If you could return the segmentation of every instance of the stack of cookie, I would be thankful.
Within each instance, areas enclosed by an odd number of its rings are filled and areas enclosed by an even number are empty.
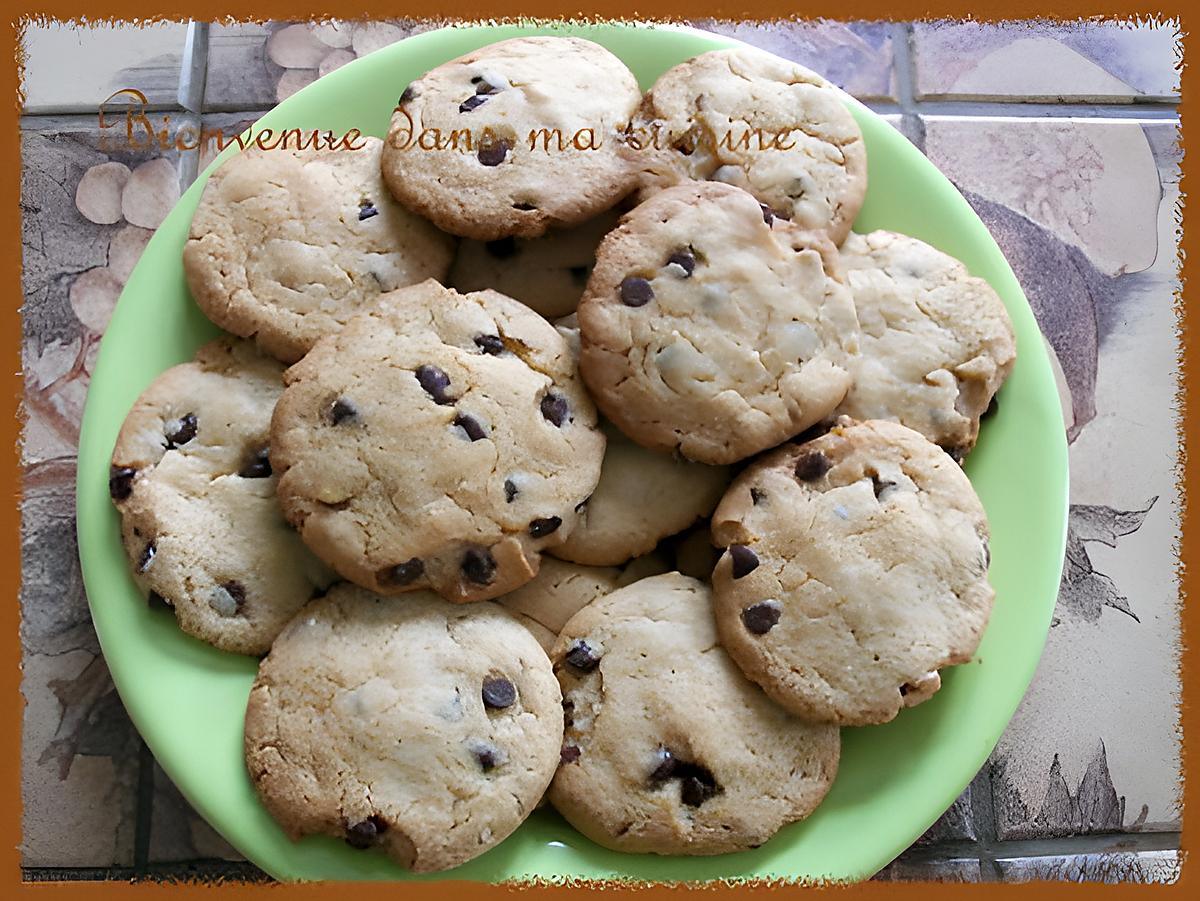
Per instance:
[[[609,849],[667,854],[714,854],[756,846],[817,808],[837,773],[841,727],[885,722],[938,690],[941,670],[973,655],[991,608],[987,517],[960,466],[1016,356],[1012,330],[1000,298],[956,261],[909,236],[849,232],[866,193],[866,155],[860,131],[835,90],[807,69],[748,48],[708,53],[668,70],[644,96],[625,64],[596,44],[572,37],[532,37],[500,42],[438,67],[403,90],[387,141],[368,139],[362,151],[247,151],[226,161],[207,182],[184,253],[185,273],[200,309],[230,333],[155,380],[131,411],[115,447],[110,485],[137,584],[153,603],[170,606],[184,632],[231,652],[265,656],[249,699],[245,732],[246,766],[264,804],[292,838],[322,833],[385,852],[416,872],[452,868],[503,841],[545,797],[580,832]]]

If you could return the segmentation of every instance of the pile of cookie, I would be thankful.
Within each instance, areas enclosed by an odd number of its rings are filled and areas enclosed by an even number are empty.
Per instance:
[[[110,485],[136,582],[152,603],[170,606],[184,632],[231,652],[263,656],[244,722],[246,766],[264,804],[292,838],[321,833],[385,852],[416,872],[452,868],[502,842],[545,798],[579,831],[609,849],[667,854],[714,854],[757,846],[817,808],[837,774],[841,727],[885,722],[938,691],[941,669],[971,658],[991,610],[987,517],[960,465],[1016,356],[1012,328],[998,295],[955,260],[916,239],[888,232],[850,233],[867,187],[863,135],[836,90],[805,68],[748,48],[709,52],[668,70],[644,96],[626,65],[596,43],[569,37],[527,37],[497,43],[435,68],[403,90],[389,136],[358,151],[247,151],[226,160],[208,180],[183,253],[186,276],[199,307],[230,334],[160,376],[133,406],[115,447]],[[552,147],[543,132],[574,136]]]

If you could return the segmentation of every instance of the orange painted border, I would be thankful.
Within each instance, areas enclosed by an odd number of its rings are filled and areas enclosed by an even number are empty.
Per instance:
[[[358,0],[333,12],[329,0],[251,0],[185,5],[137,3],[121,0],[95,5],[77,0],[49,0],[13,10],[0,38],[0,56],[15,63],[0,70],[0,95],[12,98],[0,162],[9,176],[4,181],[0,203],[13,214],[0,219],[0,238],[8,249],[0,261],[10,292],[8,302],[0,306],[0,333],[11,336],[0,381],[0,434],[9,450],[0,476],[6,501],[0,505],[0,575],[9,601],[0,623],[10,653],[0,676],[8,729],[0,732],[0,765],[8,801],[0,815],[0,881],[6,898],[51,894],[56,898],[181,897],[263,897],[267,892],[286,893],[288,898],[342,899],[345,893],[420,901],[497,898],[515,892],[561,898],[603,889],[609,898],[664,898],[698,890],[734,897],[834,892],[845,898],[890,897],[905,899],[995,898],[1048,899],[1150,895],[1171,898],[1195,893],[1198,882],[1185,849],[1200,817],[1200,809],[1189,802],[1200,765],[1188,739],[1200,727],[1195,688],[1195,641],[1200,632],[1200,607],[1187,608],[1186,599],[1196,579],[1188,570],[1197,553],[1186,489],[1191,477],[1200,478],[1200,458],[1188,459],[1200,426],[1189,413],[1187,378],[1197,339],[1188,327],[1189,311],[1182,292],[1178,298],[1181,373],[1178,390],[1181,450],[1178,473],[1181,502],[1180,562],[1183,798],[1180,879],[1172,886],[1155,886],[1054,883],[960,885],[871,882],[848,886],[814,888],[762,882],[691,889],[679,886],[635,886],[619,883],[582,883],[552,886],[492,886],[460,882],[290,886],[233,884],[22,883],[20,866],[21,820],[21,767],[20,726],[22,719],[20,621],[20,468],[21,324],[17,298],[21,297],[20,181],[19,90],[21,20],[40,18],[88,21],[187,19],[193,14],[213,21],[227,17],[248,20],[330,18],[443,18],[448,9],[445,0]],[[981,20],[1109,18],[1146,21],[1179,20],[1186,59],[1198,42],[1187,30],[1199,17],[1188,15],[1183,4],[1125,5],[1059,0],[1053,4],[1012,0],[985,10],[961,0],[860,0],[798,10],[786,0],[705,3],[672,0],[597,0],[587,9],[552,0],[522,0],[501,4],[465,0],[452,8],[459,19],[570,18],[761,20],[807,18],[897,20],[968,18]],[[1187,100],[1200,83],[1194,67],[1182,67],[1180,113],[1185,147],[1195,130]],[[1182,285],[1200,274],[1200,241],[1184,230],[1180,252]],[[1180,190],[1185,195],[1192,182],[1185,154]],[[62,823],[67,837],[74,824]]]

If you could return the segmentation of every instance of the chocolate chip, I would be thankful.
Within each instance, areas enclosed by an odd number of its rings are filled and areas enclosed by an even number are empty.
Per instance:
[[[148,606],[152,609],[173,609],[173,605],[162,595],[158,591],[151,590],[148,594],[147,600]]]
[[[473,752],[481,768],[486,772],[492,770],[498,765],[504,762],[505,756],[501,750],[491,745],[484,742],[479,742],[472,749]]]
[[[237,615],[244,605],[246,598],[246,590],[242,583],[235,581],[229,581],[215,587],[209,599],[209,606],[221,616],[230,617]]]
[[[156,544],[151,540],[144,548],[138,560],[137,569],[139,573],[145,573],[151,567],[156,555]]]
[[[470,96],[463,101],[458,108],[460,113],[465,113],[471,111],[485,103],[488,97],[484,95],[476,94]]]
[[[238,476],[245,478],[265,478],[272,475],[272,469],[269,458],[269,447],[263,447],[252,454],[239,471]]]
[[[728,548],[732,563],[731,571],[733,579],[740,579],[755,570],[759,565],[759,560],[755,552],[745,545],[735,544]]]
[[[422,559],[414,557],[405,562],[381,569],[377,575],[378,581],[383,584],[397,587],[411,584],[424,574],[424,565]]]
[[[486,437],[486,432],[480,422],[472,416],[459,413],[452,424],[463,429],[467,436],[472,442],[480,440]]]
[[[480,77],[477,79],[473,78],[472,83],[476,84],[476,95],[482,95],[498,93],[501,89]]]
[[[910,688],[909,684],[900,685],[899,692],[902,697],[907,695]]]
[[[575,282],[581,285],[586,284],[589,274],[589,266],[573,266],[568,268],[569,275]]]
[[[561,747],[560,754],[560,764],[569,764],[577,762],[581,755],[581,751],[577,746],[565,744]]]
[[[656,764],[649,777],[650,783],[657,783],[665,781],[673,776],[679,763],[670,750],[663,748],[659,748],[655,756]]]
[[[573,668],[582,672],[591,672],[599,665],[601,657],[585,640],[576,640],[571,645],[564,658],[565,662]]]
[[[513,256],[517,253],[517,249],[514,238],[510,237],[506,237],[501,239],[486,242],[485,247],[488,253],[497,258],[502,259],[506,259]]]
[[[504,483],[504,488],[506,503],[512,503],[519,492],[515,483],[510,479],[506,479]]]
[[[446,392],[450,385],[450,377],[441,369],[432,365],[421,365],[416,368],[414,374],[418,382],[426,393],[438,404],[445,405],[453,403],[455,398]]]
[[[568,420],[569,406],[566,398],[561,395],[553,393],[547,393],[540,402],[540,410],[544,418],[556,427],[561,427]]]
[[[874,496],[879,500],[888,489],[895,487],[896,482],[888,480],[881,480],[877,475],[873,474],[871,478]]]
[[[483,353],[491,355],[501,355],[505,350],[505,346],[501,337],[497,335],[481,334],[474,338],[474,343]]]
[[[696,265],[696,261],[694,256],[690,251],[684,250],[675,252],[668,257],[667,264],[670,265],[674,264],[684,270],[684,278],[690,277],[693,273]]]
[[[411,84],[407,86],[399,97],[398,104],[409,102],[414,99],[417,95],[413,86]]]
[[[506,158],[511,147],[510,143],[504,139],[493,143],[482,144],[477,152],[477,157],[480,163],[487,167],[495,167],[502,163]]]
[[[684,804],[691,807],[699,807],[706,801],[717,794],[717,789],[714,781],[706,781],[702,774],[690,774],[682,777],[681,782],[681,799]],[[712,779],[711,774],[703,771],[708,776],[708,780]]]
[[[551,517],[535,519],[530,523],[529,530],[530,537],[539,538],[544,537],[553,533],[562,525],[562,518],[554,516]]]
[[[513,202],[512,208],[519,211],[532,211],[538,209],[537,204],[532,202]]]
[[[516,688],[511,681],[502,677],[491,677],[484,679],[482,686],[482,698],[485,706],[494,709],[503,709],[511,706],[516,701],[517,695]]]
[[[368,201],[361,204],[358,216],[360,222],[378,215],[378,209]]]
[[[129,467],[119,467],[113,466],[110,470],[109,486],[110,496],[115,501],[125,500],[131,495],[134,480],[136,476],[137,470]]]
[[[742,621],[746,629],[752,633],[758,635],[766,634],[779,622],[781,611],[778,605],[763,602],[754,604],[743,609],[741,616]]]
[[[774,212],[768,205],[759,203],[760,205],[764,222],[769,226],[773,223],[775,216]]]
[[[810,451],[800,456],[795,467],[795,476],[802,481],[814,481],[823,477],[832,467],[831,461],[821,451]]]
[[[359,412],[357,407],[353,402],[346,398],[338,398],[332,405],[329,412],[329,419],[333,425],[338,425],[348,420],[356,418]]]
[[[355,849],[362,850],[370,848],[387,829],[387,823],[377,815],[372,815],[366,819],[349,826],[346,830],[345,842]]]
[[[622,281],[619,289],[622,302],[626,305],[632,307],[642,307],[654,298],[654,291],[649,281],[644,278],[633,276],[629,276]]]
[[[765,492],[756,487],[751,487],[750,492],[751,500],[753,505],[758,505],[766,496]]]
[[[480,585],[486,585],[491,583],[494,577],[496,569],[496,563],[490,551],[484,548],[470,548],[465,553],[462,560],[461,569],[464,575],[470,582]]]
[[[168,442],[167,449],[174,449],[188,443],[196,436],[198,427],[197,418],[194,413],[189,413],[178,419],[167,423],[167,430],[165,436]]]

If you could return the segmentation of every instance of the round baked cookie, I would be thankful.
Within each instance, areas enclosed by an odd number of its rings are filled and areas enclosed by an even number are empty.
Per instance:
[[[830,414],[850,388],[849,360],[857,351],[857,324],[851,298],[836,269],[836,248],[818,236],[805,236],[764,212],[757,201],[742,189],[718,183],[693,183],[665,189],[631,211],[600,245],[595,268],[577,313],[582,343],[580,369],[600,410],[624,433],[646,448],[678,451],[689,460],[712,464],[731,463],[777,445]]]
[[[785,446],[755,461],[738,476],[718,507],[711,523],[715,542],[727,549],[712,573],[717,625],[724,647],[744,671],[781,705],[806,719],[849,725],[882,723],[931,696],[940,687],[939,669],[971,659],[990,615],[994,592],[987,580],[989,531],[985,512],[964,472],[945,452],[916,432],[891,421],[855,422],[843,416],[829,433],[804,444]]]
[[[561,764],[548,792],[551,803],[579,831],[604,847],[622,851],[696,855],[715,854],[758,846],[784,825],[808,816],[822,800],[835,777],[840,749],[839,730],[832,726],[806,723],[784,712],[744,677],[718,643],[708,587],[676,572],[637,582],[588,605],[568,622],[550,654],[563,691],[566,722]]]
[[[336,331],[351,317],[373,305],[381,294],[431,278],[444,279],[454,252],[454,240],[394,201],[384,186],[380,172],[382,140],[364,136],[362,150],[266,150],[252,148],[228,158],[209,178],[194,216],[184,251],[184,269],[191,292],[203,312],[219,326],[238,335],[255,338],[265,351],[288,363],[299,360],[320,337]]]
[[[610,423],[602,419],[601,427],[608,438],[599,483],[583,509],[580,521],[565,541],[551,551],[556,557],[590,565],[615,566],[650,551],[665,537],[679,532],[712,513],[730,481],[729,467],[695,463],[666,452],[650,450],[631,440]]]
[[[497,42],[434,68],[405,89],[394,112],[382,160],[383,177],[396,199],[450,233],[486,242],[510,236],[537,237],[550,227],[576,225],[613,206],[633,189],[635,173],[620,153],[618,138],[642,100],[634,74],[614,55],[594,42],[574,37],[532,36]]]
[[[652,85],[624,142],[625,155],[640,172],[640,196],[685,180],[715,180],[745,188],[777,215],[805,229],[819,230],[839,244],[849,231],[863,203],[867,185],[867,159],[861,131],[835,87],[810,70],[761,50],[746,47],[708,52],[669,69]]]
[[[271,434],[273,459],[281,474],[278,493],[285,514],[313,550],[345,578],[386,595],[428,588],[453,601],[484,600],[509,592],[536,576],[541,550],[564,540],[598,481],[605,441],[565,340],[548,322],[516,301],[491,291],[462,295],[431,280],[383,297],[375,309],[348,322],[341,332],[323,339],[284,376],[287,386],[276,409]]]
[[[264,805],[293,840],[315,833],[342,838],[354,848],[378,847],[415,873],[445,870],[475,858],[510,835],[538,803],[558,764],[562,731],[561,695],[546,655],[533,637],[497,604],[452,605],[426,591],[395,601],[344,583],[300,611],[281,634],[260,667],[250,695],[245,721],[244,750],[248,772]]]
[[[462,292],[491,288],[522,302],[547,318],[553,320],[574,313],[595,261],[596,248],[603,237],[617,225],[620,213],[609,211],[573,228],[551,230],[541,237],[532,239],[506,238],[488,242],[462,240],[448,278],[448,284]]]
[[[861,355],[853,362],[855,381],[838,411],[857,419],[892,419],[920,432],[960,461],[973,448],[978,435],[980,419],[1015,365],[1016,349],[1012,323],[1001,299],[985,280],[971,276],[961,262],[917,239],[884,230],[863,235],[851,234],[839,253],[853,295],[861,330]]]
[[[261,655],[295,612],[334,580],[334,575],[312,555],[282,517],[275,496],[277,477],[273,472],[268,440],[271,413],[282,390],[282,366],[245,341],[224,337],[200,347],[193,361],[172,367],[157,377],[136,401],[119,432],[112,457],[109,492],[121,516],[122,537],[132,565],[134,579],[143,593],[170,606],[184,632],[230,652]]]
[[[600,567],[586,566],[544,557],[537,577],[514,591],[497,599],[511,612],[528,616],[557,635],[572,616],[589,603],[615,590],[622,572],[614,567]]]

